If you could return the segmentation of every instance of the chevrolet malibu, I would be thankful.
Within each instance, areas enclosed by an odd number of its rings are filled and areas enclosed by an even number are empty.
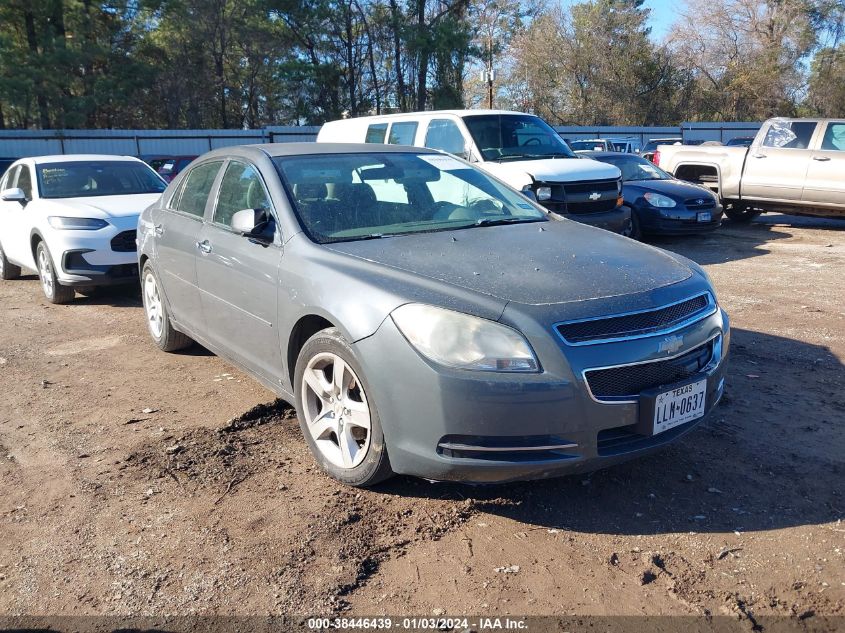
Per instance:
[[[730,324],[703,269],[683,257],[559,217],[466,162],[446,154],[418,148],[328,143],[267,145],[222,149],[206,154],[173,180],[159,201],[144,211],[139,220],[139,258],[145,314],[152,340],[166,352],[186,347],[194,340],[237,365],[296,407],[304,437],[320,468],[339,481],[356,486],[372,485],[398,472],[442,481],[499,482],[592,470],[641,455],[688,432],[715,407],[723,392]]]
[[[37,270],[46,300],[58,304],[70,302],[78,291],[86,295],[99,286],[138,282],[136,246],[136,227],[141,210],[153,203],[165,189],[166,183],[147,165],[135,158],[103,155],[63,155],[22,159],[11,166],[0,180],[0,278],[6,280],[19,278],[22,268]]]

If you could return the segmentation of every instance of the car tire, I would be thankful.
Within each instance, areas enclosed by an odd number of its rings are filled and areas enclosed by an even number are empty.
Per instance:
[[[641,227],[635,211],[631,208],[630,221],[627,227],[621,234],[634,240],[640,240],[642,237]]]
[[[19,278],[21,274],[21,269],[20,267],[10,263],[6,257],[1,244],[0,247],[0,279],[5,280],[11,280]]]
[[[74,298],[75,292],[72,287],[62,285],[58,280],[55,271],[54,262],[45,242],[42,241],[38,243],[36,250],[36,264],[42,289],[46,299],[54,304],[65,304],[71,302]]]
[[[141,285],[143,306],[149,333],[156,345],[165,352],[173,352],[189,347],[193,342],[191,338],[173,327],[163,295],[158,277],[149,261],[144,264],[141,275]]]
[[[763,211],[735,203],[724,210],[726,216],[734,222],[747,224],[760,215]]]
[[[632,209],[631,216],[631,227],[630,238],[639,241],[643,238],[643,234],[639,220],[635,211]]]
[[[367,487],[380,483],[393,475],[378,413],[372,392],[350,345],[336,328],[329,328],[318,332],[306,342],[299,354],[295,368],[294,385],[297,412],[303,434],[315,460],[324,472],[339,482],[356,487]]]

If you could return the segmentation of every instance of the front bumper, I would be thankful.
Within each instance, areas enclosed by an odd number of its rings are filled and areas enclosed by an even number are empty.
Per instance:
[[[54,261],[58,281],[65,286],[93,286],[138,283],[137,255],[134,233],[137,227],[137,216],[109,218],[110,224],[102,229],[91,231],[69,230],[52,230],[44,234],[49,249]]]
[[[719,205],[711,208],[702,210],[680,209],[668,209],[667,217],[661,214],[660,210],[650,207],[635,207],[633,211],[637,216],[642,232],[651,234],[678,235],[712,232],[721,225],[723,214],[723,207]],[[698,214],[702,212],[709,212],[712,219],[708,222],[698,222]]]
[[[544,371],[536,374],[508,374],[454,370],[433,365],[412,349],[389,317],[376,333],[355,345],[370,386],[370,396],[378,409],[394,472],[432,479],[486,483],[545,478],[603,468],[647,453],[685,434],[707,417],[723,394],[729,329],[727,315],[720,310],[682,331],[690,349],[719,336],[725,342],[719,359],[700,376],[707,379],[707,404],[705,416],[654,436],[638,434],[639,410],[638,402],[599,402],[591,397],[582,372],[585,368],[641,361],[645,358],[658,359],[654,337],[598,346],[571,347],[560,341],[534,347]],[[548,352],[555,347],[557,358]]]
[[[631,220],[631,210],[624,206],[619,206],[609,211],[594,213],[572,214],[558,214],[568,219],[607,230],[615,233],[622,234],[629,228]]]

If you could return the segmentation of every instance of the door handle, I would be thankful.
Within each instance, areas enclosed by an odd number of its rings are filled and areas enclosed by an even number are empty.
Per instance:
[[[760,154],[753,154],[752,157],[757,158],[766,158],[767,156],[768,155]]]
[[[155,236],[161,236],[163,233],[163,224],[154,224],[153,227]]]
[[[212,248],[211,243],[207,240],[205,240],[196,242],[196,246],[202,253],[207,254],[211,252]]]
[[[812,156],[813,160],[822,162],[831,161],[830,157],[824,156]]]

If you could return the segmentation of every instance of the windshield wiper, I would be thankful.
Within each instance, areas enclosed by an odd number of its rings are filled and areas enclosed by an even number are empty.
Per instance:
[[[508,217],[504,217],[500,218],[479,218],[474,223],[475,226],[491,226],[518,223],[526,223],[542,221],[546,221],[546,218],[530,218]]]

